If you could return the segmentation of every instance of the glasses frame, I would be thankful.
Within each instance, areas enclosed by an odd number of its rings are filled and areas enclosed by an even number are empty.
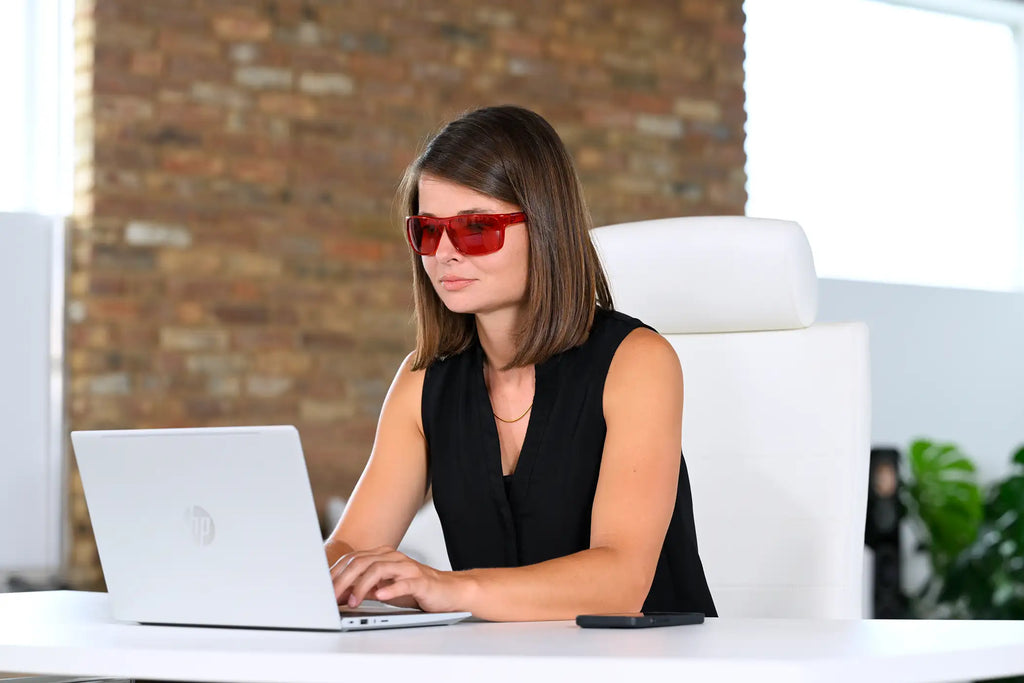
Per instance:
[[[442,234],[446,233],[455,249],[461,254],[469,256],[485,255],[497,252],[503,247],[505,231],[509,226],[527,222],[525,211],[501,214],[464,214],[448,217],[438,217],[415,215],[407,217],[405,223],[407,241],[414,252],[422,256],[432,256],[436,253]],[[487,229],[495,232],[494,236],[497,246],[492,249],[471,246],[467,239],[482,234],[469,226],[474,222],[488,224]],[[436,242],[430,250],[422,250],[424,229],[429,226],[439,228],[436,233]],[[417,228],[420,232],[420,240],[415,239]],[[418,240],[422,248],[415,247]]]

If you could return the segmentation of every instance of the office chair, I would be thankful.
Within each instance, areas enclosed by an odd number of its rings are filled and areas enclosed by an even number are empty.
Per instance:
[[[690,477],[699,550],[720,616],[859,618],[862,612],[864,533],[870,446],[870,382],[867,326],[860,322],[814,325],[817,306],[817,282],[810,247],[800,226],[792,222],[742,217],[694,217],[646,221],[597,228],[591,233],[608,275],[615,307],[649,324],[666,337],[678,353],[684,373],[683,451]]]

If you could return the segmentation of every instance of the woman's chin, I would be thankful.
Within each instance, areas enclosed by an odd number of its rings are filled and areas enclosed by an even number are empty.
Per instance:
[[[482,300],[478,297],[474,298],[466,296],[461,296],[456,293],[445,292],[439,294],[441,300],[447,309],[453,313],[477,315],[488,314],[509,308],[515,308],[518,304],[508,301]]]
[[[462,300],[458,297],[442,297],[442,302],[448,310],[454,313],[465,314],[476,314],[479,310],[479,306],[469,301]]]

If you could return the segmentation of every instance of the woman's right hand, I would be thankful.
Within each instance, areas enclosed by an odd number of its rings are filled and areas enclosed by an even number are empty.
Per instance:
[[[336,599],[339,606],[347,606],[352,593],[353,586],[349,577],[341,578],[343,574],[353,560],[363,555],[376,555],[388,550],[392,554],[396,555],[400,554],[390,548],[380,548],[370,551],[362,552],[350,551],[341,556],[330,568],[331,578],[335,588]],[[422,609],[415,598],[411,595],[402,595],[386,600],[378,600],[392,606],[415,609]],[[370,599],[377,599],[375,593],[376,588],[382,588],[394,582],[391,580],[386,580],[365,596]],[[346,584],[344,587],[340,586],[340,582]]]

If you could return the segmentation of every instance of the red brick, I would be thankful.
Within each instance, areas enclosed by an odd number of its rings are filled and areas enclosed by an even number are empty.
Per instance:
[[[95,107],[96,116],[106,123],[119,122],[130,122],[142,119],[148,119],[152,117],[155,109],[154,105],[150,99],[141,96],[125,95],[108,95],[97,100]]]
[[[228,347],[229,337],[227,330],[216,328],[200,328],[166,327],[160,330],[160,347],[165,350],[194,351],[224,350]]]
[[[211,81],[225,81],[231,73],[231,66],[219,59],[199,54],[185,53],[167,53],[166,62],[164,84],[191,84],[198,80]]]
[[[261,41],[271,37],[272,27],[269,21],[250,12],[234,12],[236,13],[216,15],[212,19],[212,24],[216,37],[230,41]]]
[[[156,31],[154,27],[148,26],[141,26],[133,23],[118,21],[117,19],[104,17],[102,21],[96,22],[95,39],[97,45],[116,45],[134,48],[144,48],[149,47],[153,44]],[[104,4],[103,0],[99,0],[100,4]]]
[[[355,345],[355,342],[351,334],[328,331],[311,331],[302,334],[302,344],[305,349],[315,351],[351,350]]]
[[[207,35],[197,32],[193,27],[186,30],[175,28],[161,28],[157,40],[157,45],[161,53],[189,54],[198,55],[208,58],[219,58],[221,53],[220,43]]]
[[[161,168],[169,172],[187,175],[212,176],[219,175],[223,172],[225,165],[224,159],[218,156],[212,156],[206,150],[183,149],[172,149],[163,151]]]
[[[310,97],[289,93],[264,93],[258,97],[258,109],[267,114],[278,115],[300,119],[305,118],[311,118],[317,115],[318,109],[315,101]]]
[[[213,314],[220,323],[253,325],[266,324],[270,318],[270,313],[266,305],[240,304],[222,304],[214,307]]]
[[[232,339],[233,347],[245,351],[285,351],[298,348],[300,344],[299,334],[294,330],[287,328],[255,328],[251,329],[237,329],[232,332]]]
[[[271,185],[284,185],[288,178],[288,166],[279,159],[275,158],[260,158],[250,157],[234,159],[231,163],[230,175],[242,181]]]
[[[143,303],[137,300],[121,298],[113,298],[109,299],[94,299],[89,302],[88,309],[88,315],[90,319],[100,321],[125,319],[130,320],[138,317],[143,311]]]
[[[386,254],[390,254],[392,250],[386,245],[378,241],[374,241],[328,238],[323,243],[324,252],[329,256],[338,256],[357,261],[380,261]]]
[[[175,322],[189,326],[201,324],[207,320],[206,308],[203,304],[193,301],[183,301],[176,304],[175,309]]]

